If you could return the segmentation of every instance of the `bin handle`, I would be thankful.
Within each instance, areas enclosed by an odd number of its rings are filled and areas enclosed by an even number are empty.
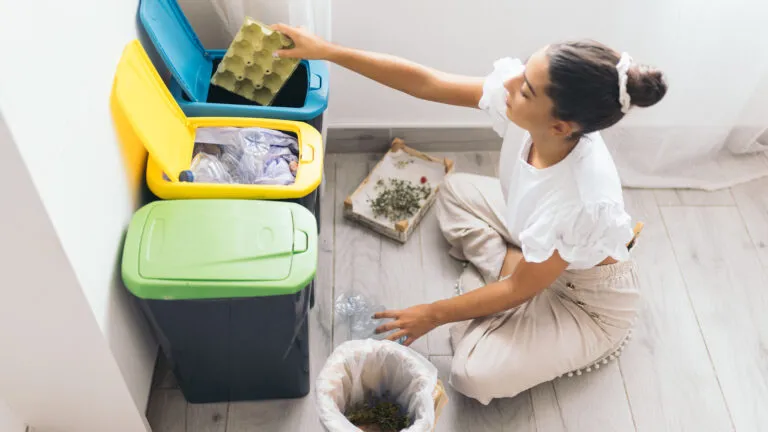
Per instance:
[[[312,82],[315,78],[317,81],[317,86],[312,83],[310,83],[310,90],[318,90],[322,88],[322,82],[323,84],[322,76],[313,73],[311,76],[311,80]]]
[[[305,163],[310,163],[314,161],[314,154],[315,148],[310,145],[306,144],[303,146],[303,150],[301,153],[300,158],[300,162]]]

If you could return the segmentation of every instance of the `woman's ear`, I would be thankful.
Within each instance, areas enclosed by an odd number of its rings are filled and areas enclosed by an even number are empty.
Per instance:
[[[575,135],[578,131],[578,127],[574,123],[570,122],[563,121],[557,120],[552,126],[552,131],[553,135],[563,138],[567,138]]]

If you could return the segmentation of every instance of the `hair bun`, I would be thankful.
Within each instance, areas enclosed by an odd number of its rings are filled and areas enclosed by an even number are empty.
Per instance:
[[[627,91],[630,96],[632,105],[643,107],[649,107],[659,102],[665,95],[667,91],[667,84],[663,73],[657,69],[642,65],[633,65],[628,72]]]

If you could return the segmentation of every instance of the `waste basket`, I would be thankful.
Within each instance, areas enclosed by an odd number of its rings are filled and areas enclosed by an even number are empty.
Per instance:
[[[316,383],[316,403],[319,419],[327,432],[349,432],[361,430],[350,422],[346,415],[358,405],[370,406],[372,401],[378,398],[397,404],[408,417],[410,425],[402,431],[411,432],[429,432],[433,431],[443,408],[448,401],[444,388],[437,376],[437,370],[427,359],[409,348],[387,340],[382,341],[368,339],[347,341],[335,349],[318,375]],[[362,430],[379,430],[366,428]]]
[[[138,299],[156,334],[187,400],[193,403],[303,397],[309,392],[309,339],[307,317],[309,302],[309,285],[317,269],[317,233],[314,218],[305,208],[293,203],[252,200],[176,200],[154,202],[137,211],[130,224],[123,252],[122,275],[126,287]]]

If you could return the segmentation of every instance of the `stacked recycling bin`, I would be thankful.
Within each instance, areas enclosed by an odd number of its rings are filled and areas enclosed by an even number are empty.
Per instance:
[[[323,62],[301,61],[268,106],[260,105],[209,83],[225,52],[205,50],[175,0],[141,0],[139,18],[172,78],[166,86],[139,40],[127,45],[116,70],[110,102],[117,133],[124,146],[144,146],[148,152],[146,179],[150,190],[159,198],[135,213],[127,233],[121,270],[126,287],[140,301],[187,400],[193,403],[303,397],[309,392],[309,340],[307,314],[313,303],[318,244],[319,188],[322,181],[324,147],[320,131],[328,96],[328,68]],[[283,184],[204,181],[189,174],[199,148],[201,132],[243,130],[256,127],[263,135],[280,135],[293,141],[298,154],[291,169],[296,178]]]
[[[262,106],[210,83],[211,77],[224,56],[226,50],[205,50],[179,6],[176,0],[142,0],[139,7],[139,18],[153,44],[172,76],[169,86],[170,93],[185,115],[191,118],[197,117],[278,119],[305,123],[322,132],[323,118],[328,102],[328,67],[323,61],[302,61],[270,106]],[[308,208],[319,219],[319,185],[322,179],[322,163],[324,152],[323,141],[312,134],[311,152],[302,152],[302,158],[321,168],[310,180],[305,170],[304,179],[312,181],[296,187],[277,190],[266,187],[255,188],[248,192],[241,188],[226,187],[202,196],[188,185],[176,185],[148,180],[151,190],[161,198],[223,198],[227,197],[293,200]],[[279,128],[274,124],[260,124],[256,126]],[[230,189],[229,193],[222,195],[222,189]],[[202,123],[198,126],[213,126]]]
[[[122,275],[127,289],[137,297],[159,340],[164,354],[168,357],[185,398],[192,403],[303,397],[309,392],[308,285],[315,273],[317,256],[317,237],[315,221],[311,213],[298,204],[256,200],[181,200],[154,202],[137,211],[130,225],[124,248]]]

